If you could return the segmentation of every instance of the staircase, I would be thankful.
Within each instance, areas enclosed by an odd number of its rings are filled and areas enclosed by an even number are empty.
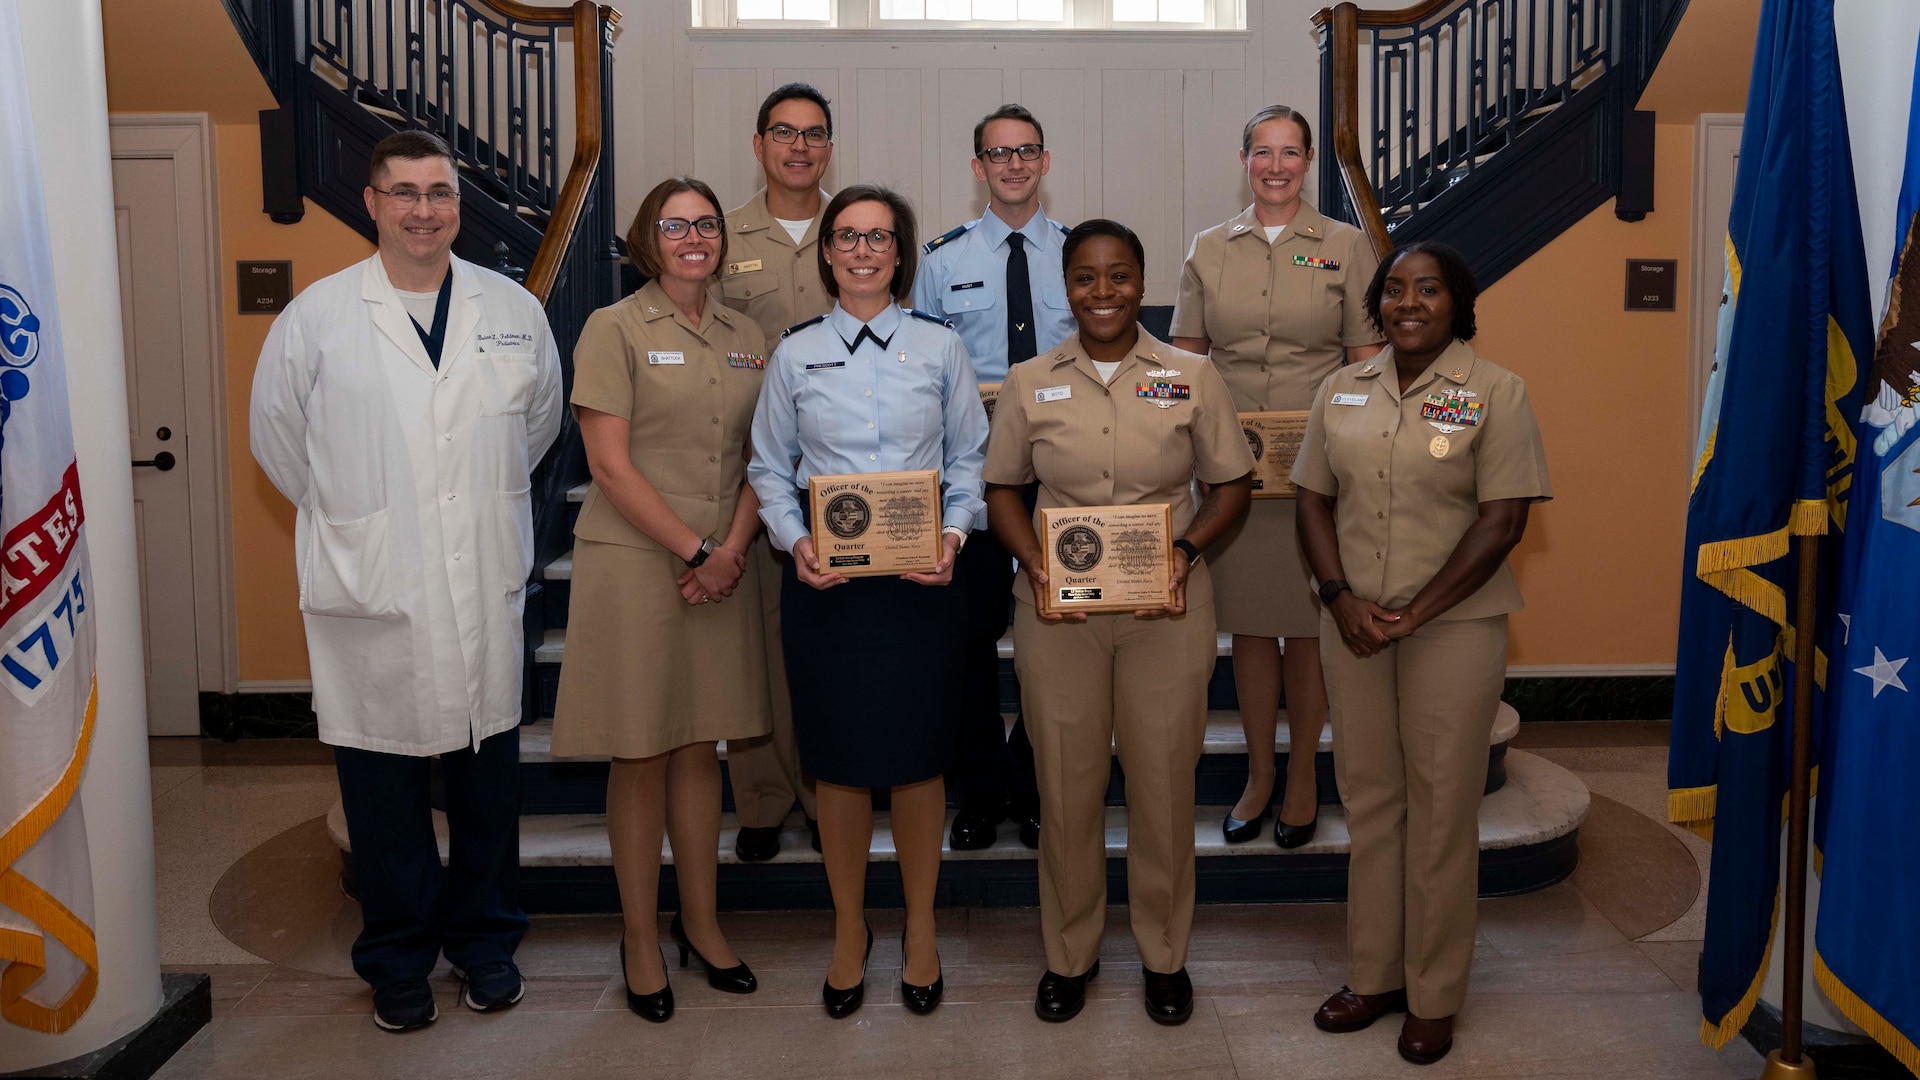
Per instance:
[[[1430,0],[1402,10],[1362,10],[1349,1],[1316,13],[1321,53],[1321,125],[1333,152],[1322,155],[1319,182],[1323,211],[1367,230],[1379,254],[1415,240],[1441,240],[1464,252],[1484,289],[1611,198],[1622,220],[1639,220],[1650,209],[1652,117],[1633,108],[1686,8],[1687,0]]]
[[[620,296],[613,202],[610,31],[621,15],[589,0],[561,9],[528,7],[513,0],[224,0],[281,108],[262,116],[268,210],[279,220],[298,220],[304,196],[375,240],[360,199],[371,148],[384,135],[404,127],[432,129],[455,149],[463,188],[460,256],[520,278],[545,303],[570,387],[572,347],[588,314]],[[573,523],[587,490],[584,454],[570,414],[555,448],[534,474],[537,569],[528,589],[522,745],[522,901],[535,913],[617,910],[605,825],[606,759],[554,759],[549,752],[552,712],[565,651]],[[1219,825],[1241,791],[1249,754],[1235,709],[1229,637],[1223,635],[1209,694],[1208,736],[1197,779],[1200,898],[1204,901],[1339,901],[1346,893],[1347,836],[1335,789],[1329,732],[1301,752],[1314,753],[1322,802],[1319,837],[1307,847],[1282,853],[1268,837],[1229,849]],[[1542,888],[1572,873],[1588,793],[1574,776],[1540,758],[1506,749],[1519,718],[1503,704],[1489,747],[1489,777],[1482,817],[1482,893],[1496,895]],[[800,815],[791,815],[779,857],[764,864],[740,864],[732,857],[734,820],[723,755],[722,905],[729,908],[828,907],[831,899]],[[949,853],[942,870],[941,903],[1024,906],[1037,903],[1037,858],[1005,826],[1001,843],[984,851]],[[1110,892],[1124,896],[1124,778],[1115,762],[1107,800]],[[868,898],[879,906],[901,902],[885,810],[878,815]],[[1018,703],[1010,637],[1001,642],[1002,710],[1011,713]],[[328,818],[351,890],[353,859],[338,805]],[[670,858],[662,876],[663,907],[677,907]],[[1283,725],[1275,755],[1282,777],[1290,751]],[[564,177],[557,163],[570,136],[574,151]],[[570,109],[559,72],[572,69]]]

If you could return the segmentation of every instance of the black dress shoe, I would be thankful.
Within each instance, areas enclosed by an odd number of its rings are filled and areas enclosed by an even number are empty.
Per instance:
[[[867,940],[860,981],[849,989],[839,989],[832,986],[830,980],[823,980],[823,1003],[829,1015],[835,1019],[844,1018],[860,1008],[864,1000],[864,983],[867,961],[870,957],[873,941],[870,923],[867,927]]]
[[[1040,843],[1040,825],[1037,815],[1021,815],[1019,819],[1019,838],[1021,843],[1029,849],[1038,850]]]
[[[619,945],[624,987],[628,1006],[633,1013],[653,1022],[662,1023],[671,1018],[674,1010],[674,1000],[670,981],[659,991],[648,994],[640,994],[633,991],[627,973],[623,935]]]
[[[1193,1009],[1193,991],[1190,979],[1184,967],[1170,974],[1157,973],[1143,967],[1145,982],[1145,1009],[1150,1018],[1159,1024],[1170,1025],[1184,1024],[1191,1016]]]
[[[953,821],[950,832],[950,849],[955,850],[978,850],[990,847],[997,839],[997,825],[1001,816],[973,807],[962,807]]]
[[[710,963],[692,944],[685,931],[680,913],[676,912],[669,927],[670,936],[678,943],[680,965],[683,969],[688,966],[690,957],[698,959],[706,970],[707,980],[712,988],[726,993],[747,994],[754,992],[757,987],[756,977],[743,961],[732,967],[721,969]]]
[[[905,966],[906,932],[903,926],[901,943],[902,951],[902,971],[901,988],[903,1003],[911,1011],[923,1015],[931,1012],[940,1002],[944,987],[944,973],[937,975],[933,983],[923,986],[910,983],[906,980],[904,973]]]
[[[806,823],[810,833],[811,848],[818,854],[823,854],[823,850],[819,825],[816,818],[807,818]]]
[[[1293,849],[1303,846],[1312,840],[1317,829],[1318,809],[1316,805],[1315,815],[1309,822],[1302,825],[1287,824],[1276,815],[1274,833],[1275,842],[1281,849]]]
[[[736,840],[736,855],[742,862],[757,862],[772,859],[779,853],[780,847],[779,839],[780,829],[776,827],[742,827],[738,829]]]
[[[1230,844],[1238,844],[1255,838],[1263,831],[1264,823],[1268,813],[1268,808],[1263,808],[1256,818],[1249,820],[1244,820],[1233,817],[1230,813],[1225,817],[1223,824],[1223,833],[1225,841]]]
[[[1076,976],[1062,976],[1048,969],[1040,982],[1035,1001],[1035,1014],[1045,1022],[1063,1022],[1071,1019],[1081,1011],[1084,1005],[1087,985],[1099,974],[1099,963],[1097,959],[1086,973]]]
[[[1343,985],[1340,990],[1328,998],[1313,1015],[1313,1023],[1321,1030],[1336,1034],[1359,1031],[1369,1026],[1387,1012],[1408,1012],[1408,999],[1404,988],[1373,995],[1360,994]]]

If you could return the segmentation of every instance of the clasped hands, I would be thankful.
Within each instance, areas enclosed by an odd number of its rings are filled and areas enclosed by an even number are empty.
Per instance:
[[[733,594],[744,571],[745,553],[728,545],[722,545],[715,548],[701,566],[688,568],[676,579],[683,599],[690,606],[711,602],[717,603]]]
[[[1389,609],[1357,596],[1350,590],[1338,594],[1330,606],[1330,610],[1345,645],[1358,658],[1368,658],[1382,651],[1390,644],[1413,633],[1420,623],[1410,612],[1410,607]]]

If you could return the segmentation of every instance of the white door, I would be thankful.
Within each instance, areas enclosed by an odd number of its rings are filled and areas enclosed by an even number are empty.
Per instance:
[[[133,487],[144,625],[147,708],[150,735],[193,735],[199,733],[199,661],[195,620],[196,596],[189,458],[186,363],[182,245],[175,161],[163,158],[116,158],[113,163],[131,449],[134,460]]]

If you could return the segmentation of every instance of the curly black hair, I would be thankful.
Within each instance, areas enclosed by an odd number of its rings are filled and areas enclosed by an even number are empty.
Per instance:
[[[1465,257],[1452,246],[1435,241],[1416,241],[1399,247],[1380,263],[1366,291],[1364,302],[1365,311],[1372,325],[1384,334],[1384,325],[1380,309],[1380,303],[1385,281],[1393,266],[1404,257],[1415,254],[1426,254],[1434,259],[1439,268],[1441,278],[1452,298],[1453,304],[1452,337],[1468,342],[1476,335],[1475,302],[1480,290],[1472,270]]]

